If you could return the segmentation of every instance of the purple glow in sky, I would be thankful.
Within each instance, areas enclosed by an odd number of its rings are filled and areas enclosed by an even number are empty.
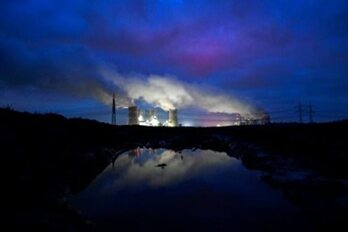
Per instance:
[[[275,121],[296,121],[297,117],[294,107],[300,102],[308,105],[310,101],[315,108],[315,121],[326,121],[348,118],[348,111],[345,107],[348,103],[348,2],[344,0],[301,0],[283,1],[279,0],[211,1],[206,0],[194,1],[167,0],[91,1],[45,0],[17,1],[3,0],[0,4],[0,106],[8,104],[19,110],[59,112],[67,116],[82,116],[109,122],[109,96],[114,90],[126,98],[131,97],[125,86],[109,78],[114,75],[127,79],[137,80],[141,83],[147,83],[153,75],[162,77],[164,81],[177,82],[186,89],[197,91],[193,103],[186,99],[182,112],[183,120],[190,121],[185,115],[193,115],[197,96],[201,96],[200,104],[211,101],[213,94],[239,104],[264,108],[270,112]],[[105,69],[114,70],[114,74],[105,77]],[[121,119],[124,112],[120,109]],[[204,92],[208,93],[204,101]],[[42,99],[48,99],[43,104]]]

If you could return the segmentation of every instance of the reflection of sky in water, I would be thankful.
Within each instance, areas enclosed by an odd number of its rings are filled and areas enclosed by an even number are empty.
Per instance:
[[[211,172],[219,168],[232,165],[236,160],[230,158],[224,153],[213,152],[209,150],[199,151],[183,150],[180,154],[173,151],[160,149],[155,151],[141,149],[139,156],[133,156],[134,153],[130,152],[129,155],[122,155],[116,160],[114,168],[110,165],[105,173],[106,174],[115,176],[114,182],[112,186],[114,188],[121,188],[125,186],[134,186],[145,185],[149,187],[156,187],[165,186],[189,179],[202,174]],[[160,164],[165,164],[166,166],[162,168],[156,166]]]
[[[202,226],[201,230],[219,230],[216,226],[227,227],[233,225],[234,231],[245,230],[250,230],[270,224],[276,229],[278,224],[284,230],[284,218],[294,221],[289,217],[294,208],[283,197],[281,193],[262,182],[259,178],[258,172],[247,170],[239,160],[228,156],[224,153],[207,150],[185,150],[178,152],[161,149],[156,150],[146,149],[137,149],[120,155],[113,165],[111,163],[85,190],[72,199],[72,203],[76,208],[80,209],[85,217],[102,225],[113,228],[120,226],[137,231],[141,228],[153,229],[152,224],[165,224],[180,230],[187,230],[187,226],[196,229],[197,223]],[[164,168],[156,166],[160,164],[167,164]]]

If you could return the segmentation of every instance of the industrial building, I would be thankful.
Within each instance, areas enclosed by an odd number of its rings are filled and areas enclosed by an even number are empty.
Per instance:
[[[177,109],[171,109],[170,111],[169,109],[168,125],[168,126],[173,127],[177,127],[178,125]]]
[[[172,109],[168,111],[168,118],[165,122],[160,122],[157,114],[155,109],[151,109],[141,110],[136,106],[129,106],[128,109],[128,125],[156,126],[160,126],[175,127],[180,126],[178,119],[178,113],[177,109]],[[270,123],[270,115],[266,112],[262,110],[258,110],[252,114],[254,115],[243,115],[236,113],[230,114],[229,119],[229,126],[252,125],[262,125]],[[219,123],[215,126],[221,126]]]
[[[144,110],[141,110],[135,105],[128,107],[128,125],[156,126],[160,126],[175,127],[180,126],[178,119],[178,113],[177,109],[170,109],[168,112],[168,119],[163,122],[160,122],[156,110],[152,108]],[[228,124],[218,124],[215,126],[222,126],[226,125],[230,126],[249,125],[262,125],[270,123],[271,119],[269,114],[264,110],[260,108],[256,110],[251,114],[247,114],[243,115],[236,113],[229,114]],[[112,114],[112,118],[111,123],[116,126],[116,110],[115,97],[113,94]]]
[[[144,111],[140,110],[137,106],[132,106],[128,107],[128,125],[132,125],[153,126],[164,126],[175,127],[179,125],[178,121],[177,110],[175,109],[169,110],[168,114],[168,118],[169,119],[164,122],[160,122],[156,113],[155,109],[147,109]]]
[[[269,114],[265,111],[261,109],[258,109],[257,111],[252,114],[254,115],[245,115],[245,116],[241,118],[241,122],[240,125],[263,125],[268,124],[271,122],[271,118]]]
[[[128,125],[138,125],[139,123],[139,111],[137,107],[135,106],[132,106],[128,107]]]

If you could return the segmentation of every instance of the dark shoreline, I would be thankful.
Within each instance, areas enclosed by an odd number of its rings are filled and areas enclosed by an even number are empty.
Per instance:
[[[279,188],[293,201],[305,207],[311,206],[308,197],[325,203],[333,197],[347,197],[348,163],[348,121],[316,124],[273,124],[261,126],[224,127],[220,128],[177,128],[129,126],[113,126],[95,121],[82,119],[67,119],[62,116],[54,114],[44,115],[18,112],[7,109],[0,109],[1,125],[0,123],[2,153],[1,158],[5,173],[5,207],[8,212],[9,222],[17,229],[29,227],[54,231],[60,231],[68,229],[85,231],[94,229],[93,225],[87,223],[79,217],[74,209],[69,208],[65,200],[69,195],[80,191],[117,156],[120,151],[139,147],[166,148],[179,151],[183,149],[208,149],[225,152],[229,155],[241,159],[247,168],[263,171],[263,179],[274,187]],[[343,223],[348,211],[346,206],[325,205],[326,209],[337,211],[337,220],[324,226],[331,227]]]

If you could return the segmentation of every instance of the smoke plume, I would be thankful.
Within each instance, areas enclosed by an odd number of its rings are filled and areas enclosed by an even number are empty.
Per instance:
[[[216,93],[206,87],[185,83],[176,79],[172,76],[166,76],[152,75],[148,76],[130,75],[125,76],[113,71],[102,69],[102,74],[106,80],[113,82],[113,84],[127,94],[127,98],[134,100],[141,99],[148,103],[167,111],[170,109],[180,109],[189,107],[193,107],[216,113],[232,113],[251,114],[253,110],[251,106],[242,102],[234,97],[227,95]]]

